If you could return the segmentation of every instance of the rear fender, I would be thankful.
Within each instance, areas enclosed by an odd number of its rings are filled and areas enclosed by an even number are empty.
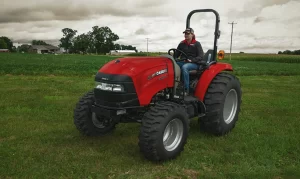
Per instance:
[[[211,82],[217,74],[218,74],[223,71],[233,71],[233,69],[231,65],[230,64],[222,63],[217,63],[210,66],[209,69],[205,70],[202,74],[197,84],[195,91],[195,96],[202,101],[204,100],[204,97],[209,86]]]

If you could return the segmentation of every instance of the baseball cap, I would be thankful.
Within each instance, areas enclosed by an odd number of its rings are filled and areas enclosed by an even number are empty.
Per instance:
[[[187,27],[183,33],[187,32],[192,33],[194,33],[194,30],[193,29],[189,27],[188,29]]]

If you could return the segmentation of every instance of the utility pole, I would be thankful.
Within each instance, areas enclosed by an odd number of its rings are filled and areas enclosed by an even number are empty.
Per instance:
[[[233,25],[238,23],[234,23],[234,21],[231,23],[227,23],[232,25],[231,39],[230,52],[230,61],[231,59],[231,54],[232,48],[232,44],[233,30]]]
[[[149,38],[145,38],[147,39],[147,57],[148,55],[148,42]]]

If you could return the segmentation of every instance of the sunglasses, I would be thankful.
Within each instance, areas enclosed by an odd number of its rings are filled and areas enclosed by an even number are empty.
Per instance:
[[[190,35],[192,33],[186,33],[188,32],[184,33],[186,35]]]

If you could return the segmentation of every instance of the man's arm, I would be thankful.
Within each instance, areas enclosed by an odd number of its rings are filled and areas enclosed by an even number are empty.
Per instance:
[[[178,58],[181,54],[181,53],[177,51],[173,52],[175,53],[175,58]],[[180,44],[182,43],[179,43],[177,47],[178,50],[181,50],[181,45]]]
[[[195,63],[202,61],[204,58],[204,53],[201,45],[200,42],[198,42],[194,45],[196,45],[196,57],[192,58],[191,61]]]

